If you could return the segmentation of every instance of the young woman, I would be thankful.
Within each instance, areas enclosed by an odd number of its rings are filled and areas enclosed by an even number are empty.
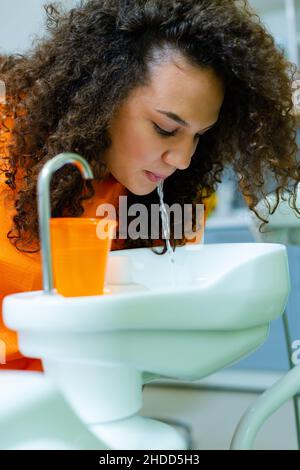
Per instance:
[[[0,289],[2,297],[12,292],[41,288],[37,206],[36,201],[38,173],[47,161],[63,151],[71,151],[82,155],[89,163],[95,175],[94,181],[84,181],[75,166],[67,165],[53,176],[51,187],[52,216],[95,216],[95,209],[101,201],[117,203],[118,195],[126,193],[129,205],[135,202],[146,204],[158,203],[157,187],[160,178],[164,179],[165,201],[169,204],[203,203],[213,194],[225,166],[231,165],[236,172],[241,190],[253,212],[258,200],[266,196],[271,176],[278,195],[284,190],[290,191],[291,203],[295,209],[295,189],[300,177],[295,138],[295,119],[292,113],[292,84],[294,69],[275,46],[273,39],[247,4],[232,0],[91,0],[82,2],[69,12],[60,12],[52,4],[46,5],[48,37],[42,39],[25,55],[17,54],[0,58],[0,78],[6,85],[6,102],[2,109],[1,143],[2,181],[1,245],[0,256],[1,282]],[[18,350],[16,336],[0,324],[0,335],[8,345],[8,361],[4,367],[42,369],[39,361],[22,357]],[[153,240],[149,239],[125,240],[125,247],[153,246]],[[185,244],[186,239],[174,239],[174,226],[171,222],[171,241],[173,246]]]

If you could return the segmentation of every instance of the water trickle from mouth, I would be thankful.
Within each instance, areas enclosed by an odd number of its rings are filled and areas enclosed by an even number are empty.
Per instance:
[[[163,182],[162,182],[158,185],[157,190],[160,201],[160,212],[162,221],[162,225],[163,235],[166,241],[167,251],[167,252],[170,257],[171,264],[172,270],[172,274],[173,288],[175,288],[177,284],[176,280],[175,265],[175,254],[173,249],[170,243],[170,227],[168,214],[164,203],[164,200],[163,195],[164,197],[163,188]]]

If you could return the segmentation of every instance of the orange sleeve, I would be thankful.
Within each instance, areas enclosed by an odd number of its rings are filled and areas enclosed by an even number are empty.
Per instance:
[[[3,355],[1,355],[0,368],[9,369],[23,369],[38,370],[43,371],[41,361],[36,359],[26,358],[20,353],[18,343],[18,337],[16,332],[8,329],[3,322],[2,313],[2,304],[4,297],[10,294],[27,291],[36,290],[38,274],[37,267],[33,262],[26,259],[26,255],[19,252],[10,244],[9,240],[4,244],[1,232],[0,251],[0,271],[1,275],[0,288],[0,337]],[[15,254],[12,250],[15,250]]]
[[[3,322],[2,311],[2,306],[3,298],[8,295],[14,293],[39,289],[41,282],[40,264],[37,256],[20,252],[11,244],[6,235],[10,228],[10,219],[8,215],[12,213],[5,208],[3,197],[0,197],[0,219],[1,223],[0,228],[0,338],[1,344],[0,369],[21,369],[43,371],[42,363],[40,359],[27,358],[20,353],[18,343],[18,337],[16,332],[8,329]]]
[[[33,290],[33,288],[38,289],[41,282],[40,268],[38,258],[35,254],[30,255],[20,252],[12,245],[6,235],[11,228],[13,211],[13,206],[9,201],[8,197],[10,190],[5,183],[5,177],[3,173],[0,174],[0,369],[10,369],[33,370],[43,372],[43,367],[40,359],[30,358],[24,356],[20,353],[18,343],[18,337],[16,332],[8,329],[3,322],[2,311],[3,298],[7,295],[14,293]],[[6,107],[0,104],[0,160],[4,157],[8,156],[7,147],[11,137],[11,129],[13,128],[14,122],[12,115],[6,114]],[[1,160],[1,168],[6,165]]]

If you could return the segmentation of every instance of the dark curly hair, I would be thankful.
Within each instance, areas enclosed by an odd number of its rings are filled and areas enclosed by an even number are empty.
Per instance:
[[[21,252],[39,239],[36,197],[38,174],[44,164],[60,152],[69,151],[79,153],[89,162],[97,180],[104,178],[105,168],[100,156],[110,146],[109,123],[120,105],[134,88],[149,83],[151,65],[156,52],[170,46],[181,53],[194,65],[211,68],[224,80],[225,96],[217,124],[201,137],[188,169],[173,174],[164,184],[165,201],[169,204],[201,203],[215,191],[225,166],[231,165],[236,173],[241,190],[250,208],[262,221],[267,222],[255,210],[256,203],[267,195],[267,174],[276,182],[277,201],[284,190],[288,191],[292,207],[296,210],[296,186],[300,180],[292,97],[292,82],[296,69],[275,46],[274,40],[246,1],[225,0],[89,0],[79,2],[76,7],[66,12],[56,3],[45,3],[47,35],[39,39],[25,55],[15,54],[0,57],[0,79],[5,82],[8,91],[4,117],[14,117],[13,138],[8,148],[8,155],[2,154],[6,183],[14,193],[16,213],[13,218],[14,226],[7,235]],[[79,216],[84,212],[80,202],[95,195],[91,181],[83,180],[75,166],[68,165],[55,173],[51,183],[52,216]],[[159,201],[154,191],[146,196],[136,196],[130,193],[128,203],[141,202],[148,205]],[[126,247],[151,246],[151,240],[126,240]],[[185,240],[174,240],[174,228],[171,224],[171,239],[173,246],[184,244]],[[2,135],[7,129],[2,118]],[[22,251],[17,245],[20,241],[24,242]]]

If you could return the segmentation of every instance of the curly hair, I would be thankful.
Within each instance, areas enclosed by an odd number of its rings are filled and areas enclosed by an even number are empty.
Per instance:
[[[236,173],[241,190],[250,208],[263,222],[267,222],[255,209],[256,203],[267,195],[266,175],[271,175],[276,184],[277,204],[284,190],[289,192],[291,206],[296,212],[296,188],[300,178],[299,165],[297,161],[296,125],[292,110],[292,80],[297,68],[286,60],[282,51],[277,48],[271,35],[246,1],[222,0],[83,0],[67,13],[56,3],[45,3],[47,36],[40,38],[25,55],[17,54],[0,56],[0,79],[6,83],[7,99],[1,130],[2,134],[9,129],[13,138],[8,147],[8,154],[0,155],[7,184],[14,194],[16,213],[13,218],[14,226],[7,235],[21,252],[34,241],[38,242],[37,177],[43,165],[60,152],[69,151],[79,153],[89,162],[97,180],[103,179],[106,169],[100,157],[110,145],[109,124],[121,104],[135,87],[149,83],[151,76],[151,66],[158,53],[168,46],[178,51],[195,66],[212,68],[225,83],[225,95],[217,125],[200,137],[197,148],[187,169],[173,174],[164,184],[165,201],[169,204],[201,203],[217,189],[224,167],[230,164]],[[51,183],[51,199],[52,217],[79,216],[84,212],[80,202],[95,195],[91,181],[83,180],[75,166],[67,165],[54,174]],[[137,196],[129,192],[129,203],[141,202],[147,205],[159,202],[154,191],[146,196]],[[151,246],[151,240],[126,240],[126,247]],[[173,246],[185,244],[185,240],[175,240],[171,223],[171,239]],[[9,128],[9,117],[14,120],[13,130]],[[18,242],[23,242],[23,249],[18,247]]]

